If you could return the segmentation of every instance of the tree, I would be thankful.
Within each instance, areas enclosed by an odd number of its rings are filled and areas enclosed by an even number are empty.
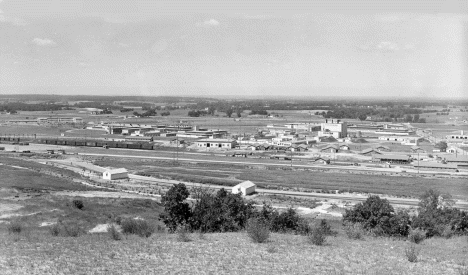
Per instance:
[[[409,114],[407,114],[405,120],[407,122],[412,122],[413,121],[413,117]]]
[[[419,114],[415,114],[413,117],[413,122],[418,123],[419,121]]]
[[[226,115],[229,117],[231,117],[233,113],[233,112],[232,108],[230,108],[226,110]]]
[[[382,227],[386,223],[387,223],[394,213],[394,209],[386,199],[382,199],[378,196],[373,195],[369,197],[363,202],[355,205],[352,210],[347,210],[343,217],[343,222],[361,223],[365,229],[369,230],[374,228],[378,226]]]
[[[164,222],[171,232],[173,232],[180,226],[188,224],[192,213],[189,204],[185,200],[189,197],[189,192],[184,184],[180,183],[173,186],[168,190],[166,194],[161,197],[161,201],[164,207],[164,213],[160,214],[160,219]]]
[[[236,111],[237,117],[239,117],[240,119],[241,115],[242,111],[243,110],[239,109]]]
[[[214,114],[216,110],[217,109],[213,106],[209,106],[208,109],[208,114],[213,115],[214,115]]]
[[[448,146],[446,142],[445,141],[442,141],[438,142],[438,143],[434,145],[434,147],[439,149],[444,152],[447,148]]]
[[[365,114],[360,114],[358,117],[360,121],[363,121],[367,119],[367,115]]]
[[[203,232],[222,232],[237,231],[245,227],[248,219],[254,214],[254,208],[251,202],[247,202],[242,198],[240,194],[233,194],[221,188],[218,192],[214,193],[203,191],[198,191],[194,194],[196,201],[192,209],[191,226],[193,230],[200,230]]]

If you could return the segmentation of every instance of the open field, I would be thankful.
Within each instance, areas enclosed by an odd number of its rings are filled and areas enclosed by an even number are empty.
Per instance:
[[[250,180],[256,183],[261,188],[302,188],[316,190],[340,190],[344,192],[351,192],[385,194],[399,196],[417,197],[430,188],[440,190],[451,194],[458,199],[466,199],[468,195],[468,187],[464,178],[441,178],[394,175],[374,174],[365,172],[358,174],[350,173],[346,171],[313,169],[314,170],[296,169],[298,170],[260,167],[251,167],[239,165],[195,163],[186,163],[178,165],[167,161],[144,161],[109,158],[104,158],[95,162],[98,166],[125,167],[133,171],[158,177],[166,177],[178,180],[222,184],[232,186],[244,180]]]
[[[363,240],[350,240],[341,234],[337,238],[329,237],[325,246],[315,246],[307,242],[304,236],[280,234],[273,234],[269,242],[264,244],[256,244],[251,242],[245,233],[227,233],[205,234],[202,239],[196,234],[190,234],[190,242],[179,242],[175,234],[158,233],[148,238],[130,236],[120,241],[111,240],[107,234],[89,234],[74,238],[70,237],[51,237],[46,230],[39,231],[33,230],[26,235],[15,238],[4,231],[0,232],[0,243],[4,249],[0,250],[0,266],[3,274],[57,274],[61,273],[76,274],[298,274],[412,274],[455,275],[464,268],[462,264],[468,251],[468,243],[465,237],[456,237],[448,240],[439,238],[427,240],[420,245],[420,260],[415,263],[408,262],[405,256],[405,248],[409,245],[407,241],[367,237]]]

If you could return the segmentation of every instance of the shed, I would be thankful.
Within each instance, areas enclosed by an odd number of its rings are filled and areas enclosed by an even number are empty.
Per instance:
[[[232,193],[235,194],[242,193],[243,196],[249,195],[255,192],[256,185],[253,182],[249,181],[245,181],[237,185],[232,188]]]
[[[110,169],[103,172],[103,179],[109,180],[124,179],[128,178],[128,171],[124,168],[120,168],[118,169]]]

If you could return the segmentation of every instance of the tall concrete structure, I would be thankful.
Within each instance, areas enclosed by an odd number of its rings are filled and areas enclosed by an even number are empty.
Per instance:
[[[325,123],[321,123],[321,131],[317,132],[319,137],[326,136],[331,136],[335,138],[343,138],[347,137],[347,123],[340,120],[330,119],[326,119]]]

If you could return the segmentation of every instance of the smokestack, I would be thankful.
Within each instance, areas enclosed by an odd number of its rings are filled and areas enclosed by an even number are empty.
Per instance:
[[[461,131],[461,135],[464,135],[464,131],[462,129]]]

